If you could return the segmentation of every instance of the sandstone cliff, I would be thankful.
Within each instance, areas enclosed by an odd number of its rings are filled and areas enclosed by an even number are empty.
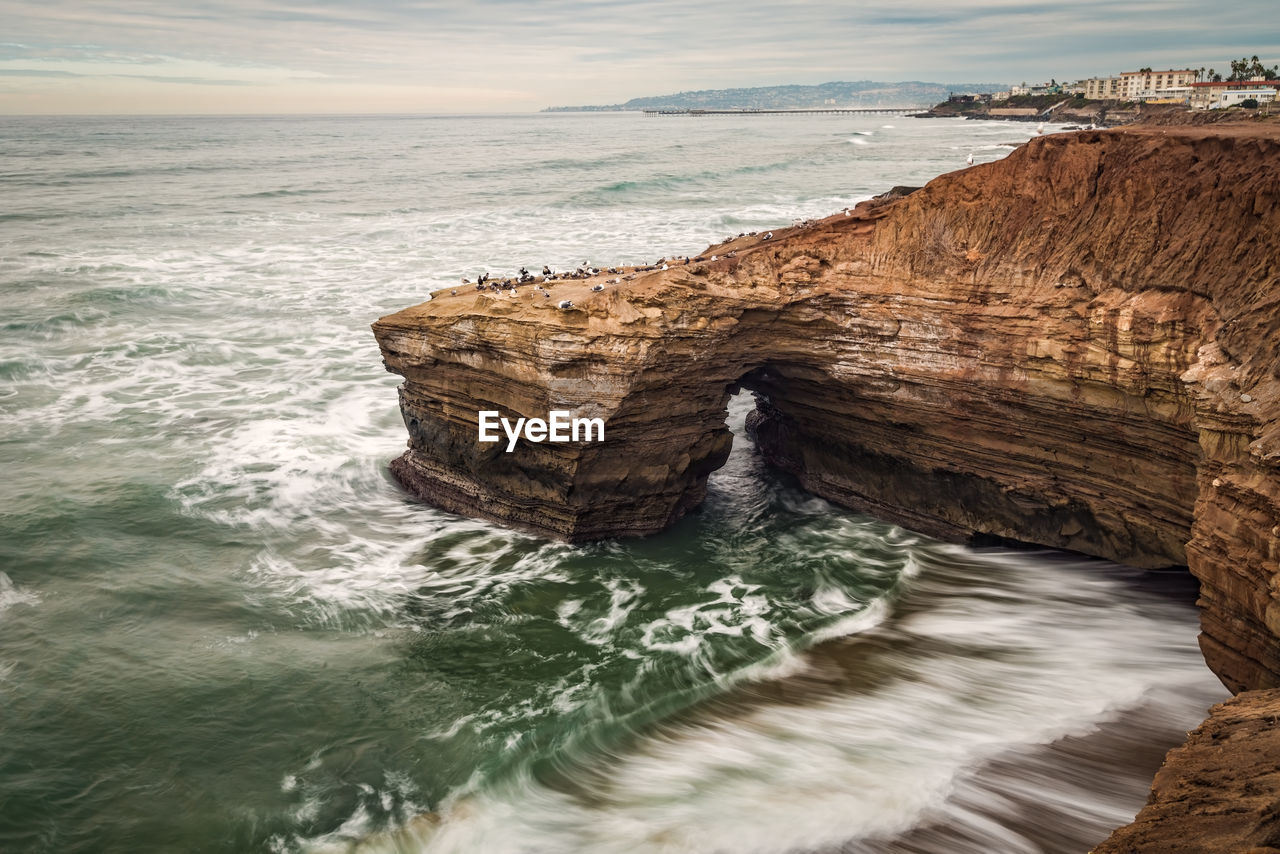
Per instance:
[[[1202,646],[1209,664],[1233,690],[1280,685],[1280,180],[1280,134],[1272,127],[1220,125],[1076,132],[1037,138],[1001,161],[945,175],[906,197],[880,200],[811,224],[708,248],[700,260],[589,290],[618,276],[551,284],[551,299],[526,286],[515,296],[465,289],[381,319],[373,326],[388,369],[404,376],[400,401],[411,441],[392,469],[410,490],[436,505],[572,540],[653,533],[701,502],[708,474],[723,463],[731,441],[724,423],[728,395],[741,386],[756,392],[754,429],[765,456],[823,497],[938,536],[1004,538],[1066,548],[1138,566],[1188,565],[1202,583]],[[482,444],[477,441],[477,411],[538,418],[556,408],[606,420],[603,443]]]

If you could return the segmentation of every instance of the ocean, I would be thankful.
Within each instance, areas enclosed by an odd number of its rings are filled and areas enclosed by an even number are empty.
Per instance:
[[[454,852],[470,854],[1084,851],[1134,815],[1164,752],[1227,693],[1201,662],[1192,581],[1183,573],[1145,573],[1067,554],[953,546],[829,505],[764,466],[741,431],[750,396],[732,402],[735,450],[698,511],[656,537],[570,547],[439,511],[408,498],[386,472],[407,438],[369,323],[477,273],[637,263],[697,251],[729,235],[828,214],[888,189],[1003,156],[1036,131],[1031,124],[850,116],[653,118],[631,113],[480,116],[5,118],[0,128],[0,850],[8,852]]]

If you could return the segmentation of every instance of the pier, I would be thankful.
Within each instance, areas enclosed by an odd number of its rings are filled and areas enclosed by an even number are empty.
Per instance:
[[[774,109],[702,109],[698,108],[680,109],[647,109],[643,111],[646,116],[707,116],[712,115],[727,116],[750,115],[796,115],[819,114],[854,115],[905,115],[927,110],[929,107],[911,107],[889,108],[876,107],[862,108],[825,108]]]

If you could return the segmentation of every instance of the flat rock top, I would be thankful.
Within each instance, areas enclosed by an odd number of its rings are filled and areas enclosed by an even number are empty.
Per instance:
[[[589,277],[553,280],[548,283],[539,275],[530,283],[518,284],[514,296],[508,289],[479,291],[473,283],[433,291],[429,301],[405,309],[381,319],[379,325],[406,326],[431,319],[471,316],[499,316],[529,319],[545,316],[545,312],[559,312],[558,302],[570,300],[576,309],[589,310],[594,305],[605,306],[616,293],[629,301],[644,303],[657,300],[662,289],[688,281],[688,277],[730,272],[752,254],[779,246],[794,246],[794,238],[802,233],[827,236],[837,232],[847,237],[869,236],[880,213],[860,208],[847,214],[842,211],[807,223],[739,237],[709,247],[686,262],[682,256],[651,268],[617,267],[615,273],[604,270]],[[602,291],[591,290],[596,285],[604,286]],[[549,297],[538,289],[546,287]]]
[[[1191,139],[1201,139],[1215,137],[1240,138],[1254,138],[1274,140],[1280,140],[1280,122],[1259,120],[1243,120],[1239,121],[1221,121],[1208,124],[1164,125],[1131,125],[1105,131],[1109,133],[1148,136],[1170,136]]]
[[[1280,115],[1265,116],[1248,114],[1235,110],[1204,110],[1147,116],[1137,123],[1114,128],[1120,132],[1133,132],[1146,133],[1154,130],[1193,134],[1208,131],[1207,135],[1246,136],[1270,136],[1280,130]]]

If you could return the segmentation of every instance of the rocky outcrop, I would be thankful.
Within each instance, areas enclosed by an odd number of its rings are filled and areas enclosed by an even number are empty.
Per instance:
[[[573,541],[661,530],[702,501],[707,475],[725,460],[731,439],[724,422],[728,396],[741,387],[757,394],[753,425],[762,453],[818,495],[940,537],[1009,539],[1066,548],[1138,566],[1188,565],[1202,583],[1203,649],[1210,665],[1232,689],[1280,685],[1280,238],[1280,135],[1274,126],[1217,126],[1080,132],[1039,137],[1000,161],[941,176],[922,189],[772,235],[745,236],[708,249],[702,257],[589,290],[620,275],[551,284],[549,299],[524,286],[517,296],[468,289],[383,318],[373,326],[388,369],[406,377],[399,396],[411,441],[392,469],[410,491],[439,506]],[[478,411],[530,418],[561,410],[605,420],[604,442],[479,443]]]
[[[1280,768],[1280,690],[1247,692],[1214,707],[1208,719],[1190,735],[1185,745],[1171,750],[1155,778],[1148,802],[1132,823],[1114,832],[1093,854],[1280,854]]]

